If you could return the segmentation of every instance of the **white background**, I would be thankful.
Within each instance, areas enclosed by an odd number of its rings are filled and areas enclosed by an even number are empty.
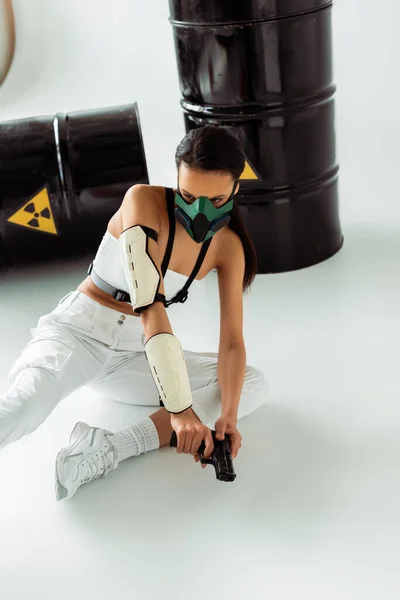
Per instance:
[[[346,242],[342,251],[325,263],[294,273],[258,277],[245,301],[245,327],[248,361],[266,372],[271,389],[269,405],[239,424],[245,442],[236,462],[238,477],[233,487],[218,484],[210,470],[198,471],[189,459],[165,450],[127,461],[107,478],[83,487],[70,502],[55,503],[53,496],[54,459],[78,419],[111,429],[121,428],[149,411],[111,405],[107,400],[81,390],[60,405],[38,431],[1,451],[0,533],[0,587],[3,600],[49,597],[57,598],[116,597],[189,599],[224,598],[335,600],[397,600],[400,590],[398,567],[400,522],[399,473],[400,205],[398,187],[400,156],[399,3],[394,0],[337,0],[334,12],[334,46],[341,217]],[[15,59],[0,93],[0,120],[138,101],[151,183],[171,186],[175,180],[173,153],[184,132],[177,72],[167,1],[97,0],[14,0],[17,40]],[[83,279],[88,260],[84,259],[58,267],[14,269],[0,277],[1,382],[5,377],[39,317]],[[216,280],[211,273],[198,297],[169,313],[175,332],[187,348],[215,351],[218,340]]]

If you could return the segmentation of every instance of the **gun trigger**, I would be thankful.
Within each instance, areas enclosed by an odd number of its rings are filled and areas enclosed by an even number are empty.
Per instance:
[[[202,464],[214,464],[212,459],[208,459],[204,458],[204,457],[201,453],[200,458],[200,460]]]

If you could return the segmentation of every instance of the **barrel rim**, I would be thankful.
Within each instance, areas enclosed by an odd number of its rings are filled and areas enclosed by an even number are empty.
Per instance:
[[[202,104],[181,98],[180,103],[185,113],[195,118],[206,119],[216,119],[226,121],[259,120],[272,116],[277,116],[298,110],[304,110],[313,109],[317,106],[319,107],[331,102],[335,102],[336,85],[333,81],[332,83],[316,93],[311,95],[306,95],[292,99],[286,99],[277,102],[261,104],[260,102],[252,103],[245,103],[238,105]]]
[[[289,10],[280,14],[271,14],[261,17],[257,17],[247,20],[222,20],[217,21],[213,20],[209,21],[199,20],[195,20],[197,17],[190,21],[177,19],[171,16],[169,19],[170,24],[175,28],[182,28],[186,27],[195,28],[207,28],[211,27],[215,28],[240,27],[240,28],[257,26],[266,23],[281,21],[287,19],[297,18],[329,9],[333,7],[333,0],[322,0],[322,4],[317,7],[312,7],[301,10],[294,11]]]

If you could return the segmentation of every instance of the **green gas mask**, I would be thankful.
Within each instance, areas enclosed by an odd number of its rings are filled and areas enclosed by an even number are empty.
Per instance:
[[[201,243],[209,239],[229,223],[234,200],[233,199],[234,192],[237,182],[235,181],[234,187],[228,200],[221,206],[217,208],[208,197],[199,197],[193,203],[189,204],[182,198],[178,183],[178,191],[175,196],[175,202],[177,206],[175,213],[177,220],[180,222],[192,239],[198,243]]]

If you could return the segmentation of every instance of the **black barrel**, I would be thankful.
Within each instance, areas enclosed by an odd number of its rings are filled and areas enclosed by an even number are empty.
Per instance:
[[[217,123],[231,129],[243,143],[248,161],[237,198],[257,251],[260,273],[289,271],[313,265],[334,255],[343,244],[338,205],[338,168],[335,155],[334,108],[334,87],[332,72],[332,39],[331,20],[332,0],[266,0],[197,2],[192,0],[170,0],[171,22],[173,27],[186,129]]]
[[[109,220],[120,205],[127,188],[136,183],[149,183],[137,104],[121,106],[25,119],[0,123],[0,266],[51,260],[55,257],[80,255],[96,250]]]

